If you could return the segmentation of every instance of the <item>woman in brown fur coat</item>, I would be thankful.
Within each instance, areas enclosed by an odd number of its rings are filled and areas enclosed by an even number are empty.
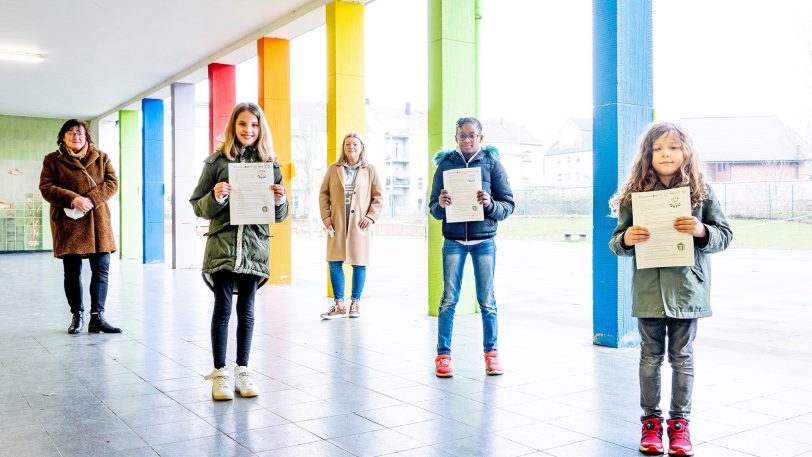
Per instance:
[[[92,272],[90,285],[91,313],[88,332],[120,333],[121,329],[114,327],[104,319],[104,310],[107,293],[110,256],[116,249],[109,208],[106,203],[117,192],[118,186],[116,174],[108,156],[94,147],[93,141],[85,123],[76,119],[70,119],[63,125],[57,137],[58,149],[45,157],[40,179],[40,189],[44,199],[50,203],[50,216],[55,257],[62,259],[64,268],[64,287],[72,318],[68,334],[80,333],[84,324],[84,309],[81,279],[82,259],[88,258]]]

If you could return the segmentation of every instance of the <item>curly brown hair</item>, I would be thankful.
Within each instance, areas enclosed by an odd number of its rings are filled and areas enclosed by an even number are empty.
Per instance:
[[[707,191],[703,175],[700,171],[702,165],[690,139],[684,130],[676,124],[668,122],[652,123],[641,139],[639,151],[633,161],[628,179],[619,190],[609,201],[609,206],[615,212],[622,206],[631,204],[631,194],[635,192],[645,192],[654,190],[659,178],[652,165],[653,147],[654,142],[665,135],[672,135],[679,143],[684,155],[684,161],[679,171],[679,175],[674,178],[668,187],[672,188],[690,186],[691,207],[695,208],[708,197]]]
[[[57,136],[57,145],[61,147],[64,143],[64,137],[66,132],[72,128],[79,126],[84,130],[86,141],[89,144],[94,144],[92,137],[87,124],[85,121],[77,119],[70,119],[64,123],[62,127],[61,127]]]

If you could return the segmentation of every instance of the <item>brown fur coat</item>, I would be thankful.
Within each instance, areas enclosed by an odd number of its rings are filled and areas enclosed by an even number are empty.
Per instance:
[[[106,202],[114,196],[118,188],[117,177],[108,155],[89,145],[86,155],[81,161],[68,155],[62,147],[46,156],[43,163],[39,187],[44,199],[51,204],[50,215],[55,258],[70,254],[85,255],[106,252],[116,252],[116,247],[109,209]],[[65,214],[64,208],[71,208],[73,199],[79,196],[88,197],[94,204],[93,209],[79,219],[74,220]],[[88,175],[96,182],[95,187]]]

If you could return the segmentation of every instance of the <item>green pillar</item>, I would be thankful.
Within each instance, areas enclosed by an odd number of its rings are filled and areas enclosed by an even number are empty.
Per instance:
[[[142,166],[140,145],[139,112],[132,110],[120,110],[119,115],[120,163],[118,169],[120,209],[120,233],[118,244],[120,258],[137,259],[142,257],[142,202],[141,198]]]
[[[465,116],[476,116],[478,105],[478,54],[477,41],[478,31],[477,20],[478,0],[428,0],[428,89],[429,93],[428,116],[428,150],[429,162],[427,182],[431,183],[435,168],[432,158],[438,150],[454,147],[455,123],[458,118]],[[436,316],[443,289],[442,260],[441,252],[443,240],[440,222],[429,216],[428,237],[428,285],[429,315]],[[467,261],[463,291],[456,313],[473,313],[477,310],[473,284],[473,270]]]

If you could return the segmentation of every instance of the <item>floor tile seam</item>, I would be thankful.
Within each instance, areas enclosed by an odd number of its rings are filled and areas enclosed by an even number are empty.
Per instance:
[[[591,437],[588,439],[594,439],[602,442],[611,444],[622,448],[631,450],[639,453],[639,444],[636,440],[631,446],[625,444],[621,444],[604,439],[596,437]],[[574,444],[580,443],[584,441],[589,441],[584,439],[583,441],[579,441],[575,443],[571,443],[567,445],[563,445],[548,449],[548,450],[552,450],[558,448],[560,448]],[[668,456],[667,452],[665,455]]]
[[[358,434],[345,436],[340,438],[347,438],[355,436],[359,436],[371,433],[379,432],[383,430],[388,430],[394,432],[402,437],[415,442],[420,443],[420,445],[406,449],[402,449],[394,452],[387,452],[380,454],[375,454],[375,457],[396,454],[406,451],[423,447],[427,446],[427,444],[421,441],[399,432],[395,430],[389,428],[385,428],[385,429],[366,432]],[[334,442],[335,438],[324,440],[340,448],[346,452],[354,456],[361,456],[361,454],[355,454],[350,450],[343,447],[338,443]]]
[[[554,427],[566,432],[573,433],[580,436],[584,439],[579,439],[575,441],[565,444],[542,449],[543,448],[536,448],[528,444],[522,443],[501,434],[500,433],[509,431],[513,429],[523,427],[523,426],[516,427],[500,430],[494,430],[493,433],[505,439],[515,442],[524,446],[533,448],[539,451],[543,451],[552,449],[577,443],[591,439],[599,439],[599,438],[583,434],[585,433],[576,432],[557,425],[545,423],[540,421],[546,425]],[[536,425],[534,424],[528,424],[531,425]]]
[[[435,418],[423,419],[394,426],[389,426],[384,424],[380,422],[377,422],[373,419],[367,418],[367,420],[369,420],[386,428],[387,429],[393,429],[398,427],[415,425],[418,424],[435,420]]]
[[[560,428],[565,428],[551,423],[549,422],[564,419],[581,414],[594,412],[598,410],[584,410],[578,407],[579,411],[569,414],[552,417],[547,418],[542,420],[537,418],[524,413],[509,410],[502,407],[496,407],[506,412],[518,415],[524,418],[531,419],[541,423],[544,423],[548,425],[553,425]]]
[[[132,432],[134,433],[151,448],[188,441],[219,435],[224,435],[236,442],[229,434],[223,432],[206,422],[206,425],[210,426],[214,431],[214,433],[210,435],[200,436],[191,439],[181,439],[177,441],[170,441],[152,445],[138,430],[151,428],[170,424],[170,423],[150,425],[145,427],[131,428]],[[175,424],[179,422],[170,422],[171,424]],[[178,434],[174,437],[179,437],[182,435]]]
[[[779,436],[764,432],[759,430],[768,425],[772,425],[784,422],[791,419],[784,419],[779,421],[757,426],[725,435],[717,437],[711,440],[703,441],[703,443],[709,443],[724,447],[720,444],[716,443],[716,441],[751,432],[755,432],[774,438],[778,438],[786,441],[790,441],[794,443],[808,446],[811,448],[803,452],[807,452],[812,449],[812,443],[803,442],[792,439],[785,436]],[[731,450],[742,452],[735,449]]]
[[[325,441],[330,439],[341,438],[357,435],[360,433],[349,433],[345,435],[341,435],[328,437],[324,437],[318,434],[317,432],[306,429],[299,424],[302,422],[306,422],[320,420],[326,418],[319,418],[315,419],[310,419],[302,421],[296,422],[294,424]],[[351,414],[359,418],[373,423],[380,426],[381,428],[369,430],[365,433],[389,429],[389,427],[375,422],[371,420],[359,415],[355,412],[350,412],[347,414]],[[338,416],[348,415],[346,414],[342,414]],[[333,417],[339,417],[337,416],[330,416]]]
[[[744,400],[737,401],[733,403],[724,404],[725,406],[734,407],[742,409],[745,409],[763,414],[772,415],[772,414],[740,406],[740,404],[757,400],[764,400],[772,404],[778,404],[792,406],[797,405],[797,403],[776,399],[768,398],[777,393],[790,392],[794,389],[786,389],[774,393],[762,395]],[[808,414],[812,412],[812,406],[806,405],[802,405],[809,408],[809,410],[802,414]],[[795,418],[799,416],[791,416]]]
[[[706,441],[699,444],[712,444],[715,446],[717,446],[730,451],[743,454],[748,456],[759,457],[765,457],[758,454],[754,454],[749,452],[743,451],[736,449],[731,448],[718,443],[714,443],[713,441]]]

